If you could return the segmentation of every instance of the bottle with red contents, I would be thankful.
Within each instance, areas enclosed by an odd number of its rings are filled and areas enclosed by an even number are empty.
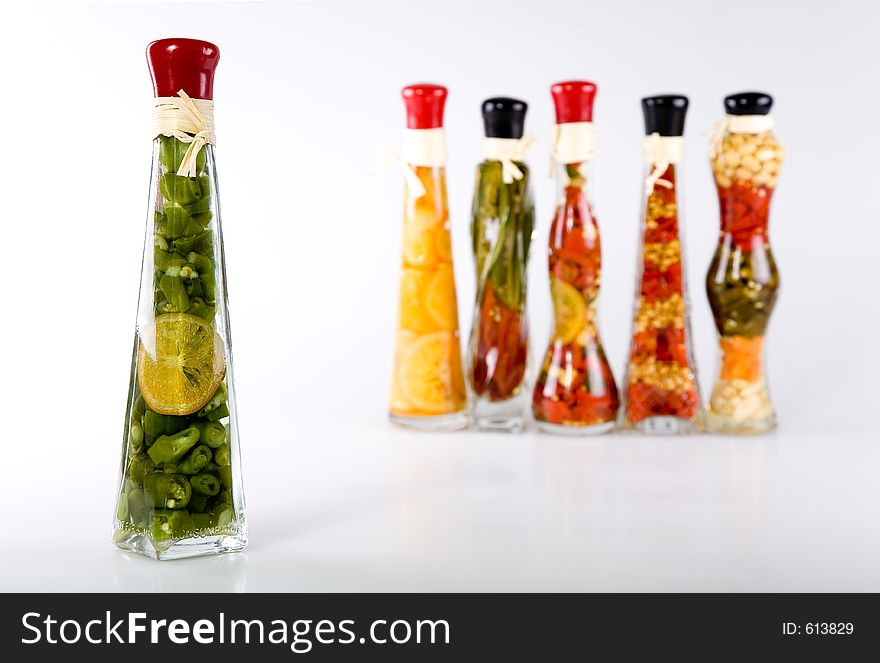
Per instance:
[[[525,153],[532,140],[523,134],[527,104],[521,100],[509,98],[493,98],[485,101],[482,108],[485,131],[483,146],[484,161],[478,166],[473,204],[471,229],[477,279],[476,296],[468,354],[468,375],[474,397],[472,403],[472,423],[476,429],[516,432],[523,430],[530,392],[528,385],[528,324],[526,312],[527,266],[534,225],[534,210],[528,168],[524,162]]]
[[[600,282],[601,254],[599,231],[591,203],[592,163],[595,138],[593,122],[593,104],[597,89],[595,83],[584,81],[568,81],[554,84],[551,89],[556,113],[552,150],[556,170],[557,196],[556,210],[551,224],[548,251],[550,287],[554,310],[554,320],[552,336],[533,391],[533,414],[540,428],[551,433],[580,435],[600,433],[613,429],[619,405],[617,388],[599,336],[596,314]]]
[[[407,85],[402,91],[407,123],[401,153],[404,171],[403,239],[401,258],[398,319],[389,413],[392,422],[406,427],[430,430],[450,430],[465,427],[467,423],[467,398],[461,359],[461,350],[445,177],[446,141],[442,118],[448,89],[436,84]]]
[[[631,347],[624,384],[620,421],[621,429],[656,434],[680,434],[700,430],[702,426],[701,404],[692,349],[688,298],[684,266],[684,247],[680,201],[680,172],[684,149],[683,135],[688,98],[678,95],[646,97],[642,101],[646,134],[643,151],[643,160],[646,168]]]
[[[764,336],[776,299],[779,286],[779,276],[768,238],[769,209],[784,154],[772,132],[773,119],[770,113],[773,101],[769,95],[758,92],[743,92],[725,97],[724,104],[727,114],[718,127],[712,141],[711,162],[719,198],[721,222],[718,244],[706,277],[707,291],[719,337],[719,367],[707,411],[707,424],[712,431],[731,434],[761,433],[773,429],[776,421],[767,386],[762,355]]]
[[[213,43],[191,39],[163,39],[148,45],[147,57],[154,88],[152,137],[153,153],[146,239],[141,266],[140,290],[114,527],[114,542],[121,548],[160,560],[239,551],[248,543],[241,475],[223,245],[214,152],[213,83],[220,52]]]

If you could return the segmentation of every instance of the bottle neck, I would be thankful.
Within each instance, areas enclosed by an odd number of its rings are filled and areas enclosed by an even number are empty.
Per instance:
[[[593,169],[591,161],[567,163],[555,163],[555,176],[557,204],[570,203],[582,200],[590,200],[593,181]]]

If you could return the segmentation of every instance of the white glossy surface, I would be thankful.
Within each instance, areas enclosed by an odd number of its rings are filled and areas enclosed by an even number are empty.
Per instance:
[[[703,2],[625,3],[590,2],[444,3],[413,1],[373,3],[345,2],[149,4],[123,3],[52,7],[5,3],[0,11],[0,60],[7,99],[0,108],[3,257],[0,263],[0,502],[3,506],[0,590],[798,590],[880,590],[880,455],[876,419],[878,388],[876,281],[880,226],[877,222],[876,110],[880,103],[873,65],[880,60],[878,5],[865,0],[792,4],[739,0],[736,19]],[[553,200],[553,182],[542,177],[549,153],[550,83],[569,76],[597,80],[597,202],[604,254],[601,329],[616,376],[621,376],[628,341],[642,165],[640,95],[671,91],[690,93],[684,202],[696,350],[704,393],[715,369],[715,336],[701,282],[716,242],[718,219],[704,132],[722,116],[721,98],[739,89],[766,89],[776,96],[776,133],[788,153],[773,205],[770,232],[784,284],[767,341],[770,387],[782,422],[778,433],[761,438],[555,438],[530,431],[519,437],[475,433],[421,434],[393,429],[385,419],[393,336],[400,221],[400,180],[374,178],[367,165],[381,158],[380,145],[397,145],[404,117],[399,88],[424,78],[448,84],[449,189],[460,311],[465,335],[474,288],[467,228],[474,165],[479,157],[479,101],[493,94],[519,95],[531,101],[528,126],[540,139],[532,154],[538,222],[529,298],[536,347],[546,341],[550,314],[543,252]],[[220,44],[215,121],[251,547],[243,554],[214,559],[160,563],[118,552],[110,542],[148,183],[150,87],[143,52],[147,41],[168,35],[169,25]],[[510,52],[510,37],[523,37],[527,66],[481,73],[478,66]],[[657,39],[661,34],[670,38],[660,66]],[[328,144],[348,146],[343,160]],[[255,167],[269,160],[271,177]]]

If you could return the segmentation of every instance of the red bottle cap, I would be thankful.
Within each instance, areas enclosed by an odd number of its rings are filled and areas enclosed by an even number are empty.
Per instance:
[[[217,46],[207,41],[183,38],[158,39],[147,46],[147,58],[156,97],[167,97],[176,96],[181,89],[192,98],[204,99],[213,100],[213,82],[214,74],[219,58],[219,50]]]
[[[403,88],[402,95],[406,108],[407,129],[426,129],[439,128],[443,126],[443,113],[448,92],[446,87],[433,84],[415,84]]]
[[[593,105],[598,86],[591,82],[574,80],[556,83],[551,88],[551,94],[555,103],[556,119],[557,124],[581,122],[592,122]]]

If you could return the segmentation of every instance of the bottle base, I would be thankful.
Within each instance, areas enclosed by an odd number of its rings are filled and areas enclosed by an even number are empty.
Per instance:
[[[411,429],[425,431],[435,431],[439,432],[460,430],[468,427],[468,416],[464,410],[450,414],[431,416],[409,416],[389,413],[389,420],[396,425]]]
[[[703,426],[699,420],[687,420],[672,416],[652,416],[644,419],[635,424],[627,421],[620,426],[624,430],[641,433],[649,435],[684,435],[702,432]]]
[[[139,554],[161,561],[187,558],[244,551],[248,543],[247,532],[243,530],[234,533],[199,537],[193,537],[165,542],[157,546],[149,536],[134,530],[118,530],[114,537],[114,543],[120,549]]]
[[[523,432],[525,428],[525,421],[524,417],[506,417],[500,416],[492,417],[486,417],[474,418],[472,425],[473,429],[480,432],[498,432],[518,434]]]
[[[562,425],[549,423],[540,421],[535,421],[540,430],[549,434],[572,437],[588,436],[604,434],[612,430],[616,426],[614,421],[605,422],[597,424],[579,426],[577,425]]]
[[[746,421],[738,420],[709,411],[706,416],[707,429],[712,433],[728,435],[758,435],[767,433],[775,429],[777,424],[775,417],[766,418],[750,421]]]

